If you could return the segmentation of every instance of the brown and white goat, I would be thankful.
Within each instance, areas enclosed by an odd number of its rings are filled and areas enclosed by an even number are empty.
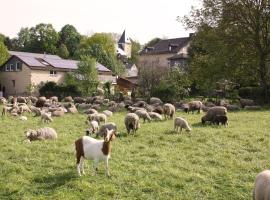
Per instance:
[[[94,160],[94,169],[96,173],[98,169],[97,167],[99,160],[103,160],[105,161],[106,173],[107,176],[110,176],[109,171],[108,161],[109,161],[111,150],[111,141],[116,137],[115,135],[115,131],[113,130],[109,130],[107,129],[105,134],[104,135],[104,140],[98,140],[88,136],[84,136],[75,141],[75,145],[77,162],[76,161],[77,167],[78,175],[81,176],[81,171],[84,175],[84,159],[89,159]]]

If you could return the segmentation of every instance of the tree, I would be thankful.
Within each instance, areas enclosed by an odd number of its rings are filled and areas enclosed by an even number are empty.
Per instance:
[[[64,26],[59,33],[60,39],[60,41],[59,42],[66,45],[67,49],[69,52],[71,57],[73,57],[75,52],[77,49],[80,43],[81,37],[81,35],[79,34],[74,26],[68,24]]]
[[[232,75],[234,79],[241,81],[241,74],[245,75],[244,79],[252,82],[250,78],[255,76],[255,80],[262,87],[265,98],[268,99],[269,70],[270,38],[270,21],[269,0],[203,0],[203,7],[192,11],[190,16],[186,16],[183,20],[188,28],[192,28],[198,31],[196,38],[201,37],[194,43],[195,50],[192,58],[191,65],[196,68],[199,69],[206,66],[210,70],[208,74],[209,78],[207,79],[213,79],[216,77],[212,77],[216,72],[220,73],[223,68],[226,73],[224,75]],[[214,41],[210,45],[209,41]],[[210,68],[214,65],[218,66],[212,68]],[[208,44],[202,44],[203,41]]]
[[[116,74],[121,75],[124,71],[125,70],[123,65],[116,59],[116,53],[114,41],[109,34],[103,33],[97,33],[92,36],[88,38],[83,39],[78,50],[75,55],[77,58],[82,55],[87,55],[96,59],[96,61],[107,67],[111,70]]]
[[[79,89],[82,94],[86,96],[91,94],[97,90],[98,82],[98,73],[96,67],[96,61],[95,59],[88,56],[82,56],[80,61],[78,64],[78,68],[76,72],[67,74],[65,81],[66,85],[71,85],[75,86]]]
[[[4,64],[7,60],[9,58],[9,54],[7,48],[1,40],[0,42],[0,66]]]
[[[18,34],[18,45],[21,51],[25,51],[39,53],[44,53],[44,52],[52,54],[56,54],[57,52],[57,46],[59,39],[58,33],[55,30],[52,25],[53,24],[46,24],[42,23],[35,26],[36,27],[26,28],[22,28]]]
[[[65,44],[61,44],[58,48],[58,53],[57,54],[62,58],[67,59],[69,56],[69,52]]]
[[[147,47],[152,47],[162,39],[156,37],[157,38],[155,38],[152,39],[143,46]]]
[[[133,63],[137,63],[138,61],[138,52],[140,51],[141,47],[140,43],[137,41],[132,40],[131,43],[132,41],[131,55],[131,59],[130,57],[129,62]]]

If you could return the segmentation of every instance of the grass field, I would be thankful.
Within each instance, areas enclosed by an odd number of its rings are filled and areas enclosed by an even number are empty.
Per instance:
[[[136,135],[126,136],[123,120],[126,113],[117,113],[109,119],[118,125],[120,135],[113,143],[112,155],[109,163],[110,167],[111,177],[107,178],[105,174],[104,162],[99,162],[99,173],[94,177],[92,167],[92,161],[86,161],[85,169],[86,175],[78,178],[75,166],[74,141],[85,133],[85,116],[81,114],[68,114],[61,118],[55,118],[54,122],[48,125],[41,123],[39,118],[28,117],[28,121],[20,121],[16,118],[8,117],[0,120],[0,146],[1,150],[0,159],[0,199],[145,199],[238,199],[251,199],[253,185],[256,174],[264,169],[269,168],[270,162],[269,134],[270,126],[270,111],[242,112],[229,113],[229,124],[228,128],[213,126],[203,126],[199,123],[202,114],[193,114],[177,113],[177,116],[181,116],[187,119],[193,128],[191,135],[186,132],[179,134],[172,133],[173,121],[156,122],[141,124],[141,128]],[[23,142],[24,132],[27,128],[37,128],[49,126],[57,130],[59,138],[55,141],[37,141],[30,144]]]

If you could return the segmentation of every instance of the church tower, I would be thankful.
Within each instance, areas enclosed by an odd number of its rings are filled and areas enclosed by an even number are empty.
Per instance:
[[[132,44],[130,39],[126,34],[125,29],[124,31],[120,38],[118,42],[118,48],[119,48],[125,52],[127,58],[130,58],[131,56],[131,50]]]

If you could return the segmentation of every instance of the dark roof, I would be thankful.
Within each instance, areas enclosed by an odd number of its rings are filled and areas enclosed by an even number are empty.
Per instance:
[[[129,37],[126,36],[125,29],[121,36],[118,42],[118,44],[129,43],[131,42]]]
[[[173,56],[166,59],[171,60],[183,59],[187,59],[188,57],[188,55],[186,54],[180,53],[182,54],[176,54]]]
[[[178,38],[161,40],[152,47],[145,47],[144,50],[141,51],[140,54],[155,54],[172,53],[176,53],[182,48],[187,45],[191,38],[189,37],[184,37],[182,38]]]
[[[56,55],[39,54],[33,53],[21,52],[9,51],[10,55],[12,55],[9,59],[5,64],[13,57],[15,56],[18,58],[28,66],[34,68],[42,69],[53,68],[61,69],[66,70],[74,70],[78,68],[77,64],[80,62],[76,60],[73,60],[63,59]],[[96,68],[100,71],[105,72],[111,72],[111,70],[110,70],[101,64],[97,62],[96,64]]]

